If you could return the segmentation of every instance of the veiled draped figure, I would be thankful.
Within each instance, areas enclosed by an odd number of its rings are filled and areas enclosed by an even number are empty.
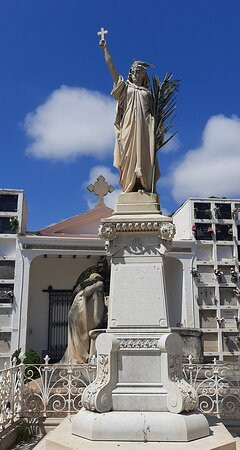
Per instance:
[[[106,308],[104,302],[104,296],[103,279],[99,274],[93,273],[88,279],[81,283],[82,284],[78,288],[68,315],[68,346],[64,355],[60,363],[66,363],[70,362],[73,364],[79,364],[88,362],[90,347],[90,341],[89,332],[101,324],[106,314]]]

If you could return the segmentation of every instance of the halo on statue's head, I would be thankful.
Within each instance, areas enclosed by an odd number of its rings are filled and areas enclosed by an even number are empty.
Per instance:
[[[142,69],[144,74],[144,78],[142,84],[143,87],[148,88],[149,88],[150,82],[146,69],[148,68],[155,67],[151,64],[143,61],[136,60],[135,59],[130,68],[128,76],[128,80],[132,83],[133,83],[132,76],[132,71],[138,69],[136,68]]]
[[[138,67],[142,67],[146,70],[148,68],[152,68],[155,66],[151,64],[143,61],[134,60],[133,64],[132,64],[131,68]]]

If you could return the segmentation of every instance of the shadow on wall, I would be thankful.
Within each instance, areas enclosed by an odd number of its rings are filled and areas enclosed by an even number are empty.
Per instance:
[[[168,256],[164,258],[164,266],[166,285],[167,300],[170,325],[170,327],[180,327],[182,322],[182,294],[183,272],[183,266],[181,262],[176,258]]]

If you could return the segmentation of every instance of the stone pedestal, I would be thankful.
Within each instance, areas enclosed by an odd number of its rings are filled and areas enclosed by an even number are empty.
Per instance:
[[[175,231],[171,218],[162,216],[156,194],[129,193],[119,196],[116,212],[110,217],[103,220],[100,229],[100,235],[105,241],[107,250],[111,257],[111,280],[109,304],[108,327],[106,333],[99,335],[96,342],[97,352],[97,376],[95,381],[84,390],[83,397],[83,409],[73,419],[73,433],[89,439],[104,440],[173,441],[177,440],[187,441],[209,435],[208,423],[202,414],[185,414],[197,407],[197,397],[193,388],[182,377],[182,338],[176,333],[172,333],[169,327],[169,322],[165,284],[164,265],[168,247],[171,243]],[[96,413],[108,413],[100,416]],[[126,426],[128,431],[123,433]]]
[[[186,328],[188,327],[180,328],[181,327],[175,328],[175,327],[170,329],[174,332],[178,333],[181,337],[183,341],[183,362],[188,364],[189,360],[188,358],[190,354],[192,357],[192,362],[196,364],[203,363],[204,359],[203,352],[201,336],[202,336],[202,332],[200,329],[192,328]]]
[[[166,412],[142,412],[114,411],[101,414],[95,414],[84,409],[77,417],[72,419],[72,433],[78,435],[80,427],[82,437],[92,440],[103,441],[120,441],[143,442],[186,442],[201,438],[206,436],[206,420],[204,416],[198,412],[182,414],[177,414]]]
[[[56,429],[45,436],[36,447],[36,450],[121,450],[204,450],[236,450],[236,444],[235,440],[221,422],[219,423],[210,424],[210,432],[209,436],[189,442],[157,442],[151,441],[147,442],[141,441],[112,441],[94,440],[93,435],[91,440],[77,436],[71,433],[71,418],[66,418]],[[162,432],[168,432],[172,421],[168,420],[167,425],[165,421],[161,425],[163,428]],[[106,413],[93,415],[97,417],[96,420],[104,418],[112,413]],[[129,430],[131,424],[128,422],[126,426],[126,430]],[[143,431],[146,430],[146,436],[149,432],[143,426]],[[172,428],[174,427],[175,423],[172,423]],[[181,430],[183,434],[186,430]],[[106,428],[105,423],[103,428]],[[133,426],[131,431],[133,433]]]

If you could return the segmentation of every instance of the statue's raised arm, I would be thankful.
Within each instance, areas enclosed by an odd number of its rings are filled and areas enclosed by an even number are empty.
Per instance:
[[[117,70],[116,69],[110,54],[109,52],[105,38],[105,34],[109,33],[108,32],[108,31],[101,28],[101,30],[97,33],[100,37],[99,46],[103,49],[104,53],[105,60],[112,76],[114,83],[118,84],[117,83],[119,78],[119,74]]]
[[[104,53],[105,60],[112,76],[114,83],[118,84],[117,83],[119,78],[119,74],[117,70],[116,69],[110,54],[108,49],[107,44],[105,40],[101,40],[99,43],[99,46],[103,49]]]

